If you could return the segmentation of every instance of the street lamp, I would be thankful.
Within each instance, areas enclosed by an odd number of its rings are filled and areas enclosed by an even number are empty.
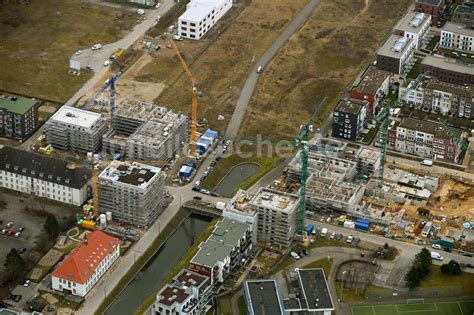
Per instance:
[[[344,270],[342,273],[342,282],[341,291],[341,295],[340,299],[342,302],[343,298],[343,294],[344,282],[344,278],[347,271],[348,270]]]

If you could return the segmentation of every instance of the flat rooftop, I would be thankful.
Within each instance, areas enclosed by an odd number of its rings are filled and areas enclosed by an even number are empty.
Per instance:
[[[199,274],[193,271],[186,269],[182,269],[180,273],[173,279],[175,283],[179,283],[185,289],[189,287],[199,287],[204,284],[208,281],[211,280],[207,276]]]
[[[353,91],[360,92],[366,94],[375,95],[377,91],[390,74],[389,72],[382,70],[378,69],[374,66],[371,65],[364,74],[362,79],[355,89]]]
[[[205,18],[209,14],[211,13],[213,9],[219,6],[225,0],[191,0],[187,6],[187,10],[178,18],[180,19],[192,21],[199,21]]]
[[[467,85],[463,86],[449,83],[440,81],[434,79],[427,83],[426,88],[436,90],[448,92],[453,94],[460,95],[470,98],[474,95],[474,86],[470,85]]]
[[[167,108],[159,107],[151,103],[143,102],[132,102],[128,100],[124,100],[118,105],[114,114],[116,116],[120,116],[138,120],[144,121],[152,117],[159,115],[159,113],[166,110]]]
[[[130,136],[130,140],[135,142],[142,143],[147,143],[157,145],[166,141],[166,140],[174,135],[174,131],[183,123],[186,118],[178,114],[169,113],[162,118],[153,118],[147,121],[141,126]]]
[[[226,210],[231,211],[235,211],[247,214],[253,215],[256,213],[254,209],[250,206],[250,201],[254,198],[254,194],[251,193],[243,190],[239,190],[232,199],[232,200],[227,203]]]
[[[106,168],[100,173],[99,178],[102,179],[119,182],[134,186],[145,188],[152,179],[156,176],[161,176],[161,169],[157,167],[152,166],[135,162],[126,162],[112,161],[107,168]]]
[[[86,128],[90,128],[101,118],[101,114],[95,112],[84,110],[69,106],[62,106],[50,119],[50,120],[72,125]]]
[[[449,60],[449,59],[439,55],[435,56],[431,55],[427,55],[423,60],[420,65],[430,66],[445,70],[462,73],[465,74],[474,75],[474,65],[470,65],[457,62]]]
[[[282,301],[280,298],[275,280],[250,280],[245,282],[244,286],[250,299],[249,303],[255,315],[275,315],[284,314],[284,310],[282,305]]]
[[[301,288],[308,307],[308,311],[313,311],[330,310],[334,309],[334,308],[329,291],[324,272],[323,268],[316,268],[314,269],[296,269],[297,272]]]
[[[409,39],[405,37],[396,35],[391,35],[388,39],[379,50],[378,55],[380,55],[393,58],[397,58],[397,59],[401,57],[409,47],[411,42],[413,41],[413,39]]]
[[[23,114],[25,113],[32,107],[37,103],[37,100],[29,98],[22,97],[16,96],[12,96],[0,95],[0,109],[17,114]]]
[[[470,14],[474,14],[474,5],[470,5],[462,4],[463,5],[458,5],[458,6],[455,10],[455,14],[466,13]]]
[[[251,203],[257,206],[282,212],[290,212],[298,206],[299,200],[298,196],[293,194],[286,193],[266,188],[261,188],[257,193]]]
[[[398,127],[402,128],[420,131],[426,133],[433,134],[437,138],[448,139],[452,138],[450,134],[447,129],[440,123],[433,122],[422,120],[415,119],[411,118],[404,118]],[[455,133],[460,136],[462,135],[462,130],[458,128],[452,127],[451,126],[451,130]]]
[[[421,30],[423,25],[429,21],[430,15],[421,12],[411,11],[410,11],[401,19],[399,21],[395,28],[397,30],[414,33],[419,33]]]
[[[189,294],[183,289],[177,288],[168,284],[158,293],[158,297],[159,303],[163,304],[167,306],[171,306],[176,302],[181,303],[186,300],[189,296]]]
[[[344,113],[352,114],[357,115],[361,112],[362,108],[369,102],[365,101],[362,101],[354,99],[351,99],[347,100],[340,100],[337,105],[335,109],[337,111]]]
[[[210,237],[204,242],[199,245],[199,250],[195,256],[190,261],[201,265],[213,267],[217,262],[225,259],[238,244],[239,240],[244,236],[250,225],[246,223],[239,222],[225,217],[223,220],[218,222]]]
[[[474,37],[474,29],[469,29],[462,25],[451,22],[447,22],[443,27],[443,31],[459,34],[467,36]]]

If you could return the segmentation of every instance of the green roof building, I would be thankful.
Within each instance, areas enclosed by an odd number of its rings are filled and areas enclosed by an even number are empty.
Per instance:
[[[38,126],[38,101],[34,99],[22,97],[1,95],[0,98],[0,136],[10,137],[22,140],[26,138],[36,130]]]

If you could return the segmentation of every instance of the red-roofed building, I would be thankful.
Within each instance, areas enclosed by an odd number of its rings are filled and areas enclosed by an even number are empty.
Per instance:
[[[52,273],[52,289],[83,297],[84,297],[103,275],[119,257],[120,240],[114,237],[108,235],[100,231],[95,231],[88,234],[86,239],[79,244],[63,261]]]

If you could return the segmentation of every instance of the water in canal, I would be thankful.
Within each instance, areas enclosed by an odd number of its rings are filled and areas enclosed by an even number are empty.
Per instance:
[[[211,218],[193,214],[191,214],[178,228],[161,248],[151,259],[147,265],[145,265],[135,280],[132,281],[108,309],[105,314],[110,315],[129,315],[134,313],[146,299],[158,289],[167,276],[178,263],[192,245],[194,241],[198,239],[201,234],[206,228],[211,220]]]
[[[215,190],[219,194],[224,196],[231,197],[230,194],[243,182],[249,178],[256,174],[259,168],[259,165],[254,163],[242,163],[232,168],[231,170],[218,185]]]

